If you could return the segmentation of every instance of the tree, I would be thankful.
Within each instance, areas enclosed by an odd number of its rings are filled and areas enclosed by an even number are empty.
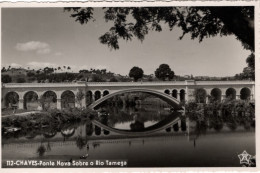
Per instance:
[[[163,80],[164,82],[167,78],[168,80],[173,79],[174,75],[174,73],[171,69],[168,64],[162,64],[158,67],[160,68],[157,68],[155,72],[155,76],[159,79]]]
[[[195,99],[197,103],[205,103],[207,95],[206,91],[202,88],[197,88],[199,89],[195,89],[194,93]]]
[[[2,73],[7,71],[5,67],[3,67],[1,71]]]
[[[104,82],[104,81],[100,75],[94,74],[92,76],[92,82]]]
[[[11,104],[17,104],[19,101],[19,95],[18,94],[14,92],[9,92],[11,93],[8,93],[5,99],[6,99],[6,103],[9,108],[9,104],[13,105]]]
[[[132,68],[129,73],[129,77],[133,77],[135,82],[139,79],[142,78],[144,73],[142,69],[138,67],[137,68],[136,66]]]
[[[23,78],[17,78],[17,83],[25,83],[27,81]]]
[[[109,82],[118,82],[118,80],[114,77],[112,77]]]
[[[247,57],[246,61],[248,65],[248,67],[245,67],[243,70],[243,78],[255,80],[255,57],[254,53],[252,53]]]
[[[30,71],[27,73],[28,78],[29,77],[31,77],[35,76],[35,73],[34,73]]]
[[[1,79],[3,83],[8,83],[12,82],[12,78],[8,75],[1,75]]]
[[[247,57],[246,61],[248,65],[248,66],[244,68],[242,73],[238,74],[235,75],[235,79],[240,80],[244,79],[248,79],[255,80],[255,57],[254,53],[252,53]]]
[[[49,74],[54,72],[54,69],[52,68],[46,67],[42,70],[47,74]]]
[[[151,29],[160,32],[162,29],[161,23],[165,23],[171,31],[176,26],[182,29],[183,33],[180,37],[181,40],[186,34],[190,33],[192,39],[198,38],[200,42],[205,38],[212,36],[213,37],[218,35],[222,36],[235,35],[245,48],[254,51],[254,6],[237,6],[213,7],[207,6],[209,7],[131,7],[121,8],[115,7],[103,8],[106,22],[113,22],[112,28],[99,38],[100,42],[107,45],[112,49],[119,49],[119,39],[130,40],[134,37],[137,37],[142,42]],[[89,7],[83,8],[75,7],[77,8],[64,8],[64,10],[71,13],[71,17],[75,18],[75,21],[81,24],[87,24],[90,20],[95,21],[93,14],[94,9]]]

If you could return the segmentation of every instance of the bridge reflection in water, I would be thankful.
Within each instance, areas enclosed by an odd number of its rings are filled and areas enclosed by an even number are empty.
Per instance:
[[[57,160],[80,160],[80,157],[87,153],[90,156],[86,159],[123,159],[128,160],[128,166],[132,167],[173,166],[239,166],[239,160],[231,158],[237,157],[237,152],[241,152],[244,150],[251,154],[255,154],[255,145],[254,128],[245,130],[243,126],[239,126],[234,130],[227,128],[228,126],[224,124],[222,130],[206,129],[207,132],[202,135],[197,132],[198,122],[183,118],[177,115],[174,115],[166,121],[152,125],[141,130],[135,129],[136,131],[117,129],[108,126],[96,121],[82,125],[71,126],[57,132],[44,132],[29,139],[28,140],[27,136],[16,138],[3,139],[2,144],[2,162],[12,159]],[[41,157],[37,152],[40,147],[45,147],[44,153]],[[97,127],[99,127],[100,135],[94,134]],[[93,133],[89,135],[90,126]],[[108,130],[110,134],[103,134]]]
[[[96,120],[93,120],[92,123],[94,125],[89,125],[93,127],[92,131],[94,131],[89,135],[93,136],[112,135],[131,136],[141,136],[159,133],[170,132],[176,132],[180,130],[178,129],[182,129],[182,131],[186,131],[186,122],[184,119],[182,122],[180,117],[175,115],[176,116],[171,116],[161,121],[156,124],[149,127],[145,128],[141,125],[137,124],[140,122],[136,122],[135,124],[131,124],[131,130],[123,130],[110,127]]]

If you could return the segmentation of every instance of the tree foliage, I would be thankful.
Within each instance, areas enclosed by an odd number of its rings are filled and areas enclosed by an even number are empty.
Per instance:
[[[12,80],[11,76],[7,75],[1,75],[1,79],[3,83],[8,83],[12,82]]]
[[[244,78],[255,80],[255,57],[254,53],[252,53],[247,57],[246,61],[248,65],[248,67],[245,67],[243,70],[243,74]]]
[[[5,100],[6,98],[6,105],[9,106],[9,102],[11,104],[17,104],[19,101],[19,95],[18,94],[14,92],[11,92],[7,94]]]
[[[105,81],[102,77],[101,75],[97,74],[93,74],[92,76],[92,80],[90,81],[95,82],[104,82]]]
[[[21,78],[17,78],[17,83],[25,83],[27,81],[25,79],[20,77]]]
[[[198,88],[197,90],[196,88],[194,92],[195,100],[197,103],[205,103],[206,101],[207,94],[205,90],[202,88]]]
[[[242,73],[234,75],[236,76],[234,77],[238,80],[242,80],[246,79],[246,80],[250,79],[251,80],[255,80],[255,57],[254,53],[252,53],[247,57],[246,61],[248,66],[244,68]]]
[[[158,67],[160,68],[157,68],[155,72],[155,76],[159,79],[163,80],[164,82],[167,78],[169,80],[173,79],[174,75],[174,73],[171,69],[168,64],[162,64]]]
[[[180,37],[181,40],[188,32],[191,36],[191,39],[199,38],[200,43],[204,38],[213,37],[218,35],[222,36],[235,35],[245,48],[254,51],[254,6],[227,6],[225,7],[123,7],[115,7],[103,8],[105,21],[113,23],[112,27],[107,32],[102,35],[99,39],[102,44],[105,44],[112,49],[119,49],[119,39],[130,40],[135,37],[142,41],[144,40],[146,35],[152,30],[159,32],[162,31],[162,23],[168,25],[169,29],[173,30],[174,27],[178,27],[182,29],[182,34]],[[80,8],[64,8],[65,11],[69,11],[71,13],[71,17],[81,24],[87,24],[90,20],[95,21],[93,14],[93,8]]]
[[[132,68],[129,73],[129,77],[133,77],[134,79],[134,81],[136,81],[141,78],[142,78],[144,73],[142,69],[138,67],[137,68],[136,66]]]
[[[1,70],[2,73],[7,71],[5,67],[4,66]]]

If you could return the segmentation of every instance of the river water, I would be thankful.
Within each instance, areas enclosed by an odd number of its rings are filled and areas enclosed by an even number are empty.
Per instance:
[[[112,135],[88,135],[89,123],[84,123],[74,124],[61,131],[47,132],[43,131],[39,134],[28,133],[17,137],[2,137],[2,164],[5,168],[8,160],[28,160],[61,161],[70,161],[74,160],[81,161],[95,160],[126,161],[128,167],[241,167],[238,155],[245,151],[255,157],[255,129],[253,125],[245,126],[244,123],[237,123],[235,127],[223,121],[216,126],[210,119],[203,123],[180,116],[182,120],[179,126],[170,132],[165,131],[152,134],[136,136]],[[109,113],[106,125],[115,129],[129,131],[133,131],[137,129],[141,131],[155,125],[171,116],[176,116],[176,112],[171,111],[166,108],[150,106],[132,107],[117,107],[104,107],[103,109]],[[20,166],[21,167],[31,167],[29,166]]]

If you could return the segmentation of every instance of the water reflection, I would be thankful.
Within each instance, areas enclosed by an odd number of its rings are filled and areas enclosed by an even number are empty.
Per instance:
[[[170,110],[162,108],[146,107],[118,107],[102,107],[103,114],[100,114],[98,120],[106,126],[125,131],[131,131],[134,133],[160,127],[177,118],[181,120],[170,125],[163,131],[151,134],[131,137],[112,133],[107,129],[98,126],[88,121],[58,126],[53,129],[48,128],[24,130],[19,131],[2,135],[2,154],[3,161],[10,159],[27,159],[60,160],[99,159],[127,159],[130,166],[138,167],[155,166],[240,166],[237,158],[237,154],[245,150],[252,155],[255,155],[255,123],[253,118],[240,115],[216,115],[192,116],[188,117],[184,116],[180,116]],[[217,163],[213,160],[219,160]],[[173,155],[178,157],[172,157]]]

